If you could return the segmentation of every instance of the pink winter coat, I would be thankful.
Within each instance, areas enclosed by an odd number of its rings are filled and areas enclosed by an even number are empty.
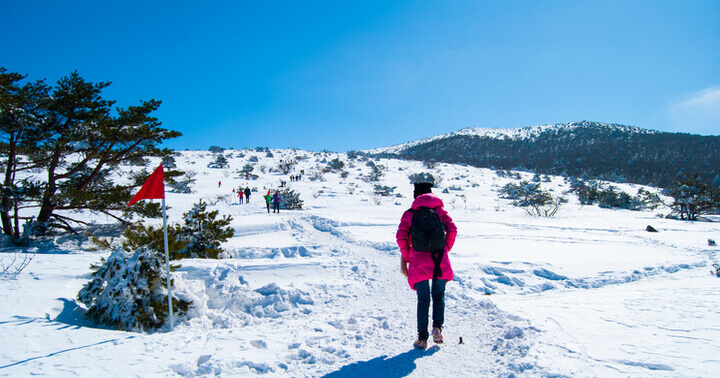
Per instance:
[[[413,214],[408,210],[403,213],[396,235],[397,243],[401,251],[403,259],[409,263],[408,270],[408,283],[413,290],[416,290],[415,285],[418,282],[432,279],[435,266],[430,252],[419,252],[414,250],[411,245],[409,234],[409,230]],[[416,197],[412,205],[412,209],[418,209],[422,207],[432,208],[437,212],[446,227],[446,243],[445,252],[440,265],[442,272],[440,279],[452,280],[454,276],[448,255],[454,244],[457,233],[457,227],[447,212],[443,207],[443,203],[441,199],[432,193],[427,193]]]

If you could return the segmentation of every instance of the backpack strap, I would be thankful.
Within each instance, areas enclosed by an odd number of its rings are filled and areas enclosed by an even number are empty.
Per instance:
[[[444,249],[443,249],[431,252],[431,257],[434,263],[433,278],[433,280],[435,280],[442,276],[441,263],[444,256]]]

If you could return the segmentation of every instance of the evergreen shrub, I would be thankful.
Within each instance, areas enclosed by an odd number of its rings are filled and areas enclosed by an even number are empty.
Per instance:
[[[420,183],[431,183],[435,184],[436,180],[434,176],[430,173],[426,172],[421,172],[423,173],[414,173],[409,175],[408,178],[411,184]]]
[[[304,201],[300,199],[300,194],[288,188],[284,188],[278,192],[281,198],[280,205],[281,209],[294,210],[302,210],[302,208]]]
[[[229,225],[232,220],[232,216],[224,216],[220,219],[215,219],[218,215],[218,210],[207,212],[207,204],[200,200],[191,210],[184,214],[184,225],[168,224],[168,236],[169,252],[171,260],[186,258],[220,258],[223,252],[219,246],[233,236],[234,231]],[[123,248],[128,251],[145,246],[157,251],[164,251],[164,237],[162,228],[136,224],[126,229],[123,235],[125,239],[122,244]]]
[[[167,279],[165,268],[164,255],[143,245],[135,251],[129,251],[118,247],[101,265],[92,267],[91,281],[85,285],[78,295],[78,300],[87,307],[86,316],[99,324],[127,331],[144,332],[154,332],[166,324],[168,316],[167,290],[166,285]],[[191,301],[172,297],[174,317],[183,317],[191,306]]]

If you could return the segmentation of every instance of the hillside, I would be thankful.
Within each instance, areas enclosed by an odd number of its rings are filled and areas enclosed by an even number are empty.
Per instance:
[[[201,199],[222,215],[231,215],[235,236],[222,246],[229,256],[218,260],[182,259],[173,275],[177,292],[194,301],[189,316],[178,320],[174,330],[150,334],[126,332],[94,326],[83,314],[83,308],[75,298],[89,279],[91,268],[110,252],[93,249],[87,235],[118,238],[120,230],[112,219],[83,214],[90,226],[79,235],[64,234],[38,241],[29,251],[38,254],[19,276],[0,278],[0,329],[6,342],[0,345],[0,376],[174,376],[351,377],[498,376],[502,377],[595,376],[713,376],[720,368],[719,279],[709,274],[710,264],[718,262],[717,247],[707,246],[708,238],[720,239],[718,223],[677,221],[656,217],[666,209],[638,212],[581,205],[573,195],[565,195],[569,184],[555,175],[542,182],[544,188],[569,198],[554,218],[536,218],[496,195],[504,184],[532,177],[527,173],[509,176],[488,169],[442,163],[427,169],[422,162],[292,150],[227,150],[227,168],[207,168],[219,155],[204,151],[180,151],[175,158],[177,169],[195,174],[191,193],[166,193],[169,222],[181,222],[182,215]],[[435,190],[459,228],[458,238],[450,256],[456,276],[446,290],[445,345],[414,351],[416,295],[399,272],[399,251],[394,240],[400,216],[412,204],[410,173],[429,172],[440,182]],[[278,187],[281,179],[304,200],[303,209],[268,214],[260,195]],[[239,205],[231,189],[242,186],[254,189],[249,203]],[[301,181],[290,181],[279,166],[294,161],[289,174],[302,174]],[[242,179],[238,171],[250,163],[258,179]],[[118,181],[143,167],[123,166]],[[618,187],[634,195],[639,186],[619,183]],[[374,166],[383,171],[377,182],[369,182]],[[4,259],[16,251],[5,247],[0,254]],[[377,184],[390,196],[375,195]],[[646,233],[647,224],[656,228],[659,233]]]
[[[397,146],[367,151],[370,155],[424,161],[446,162],[486,168],[523,170],[545,174],[606,179],[612,181],[626,182],[665,187],[684,174],[692,175],[697,173],[707,182],[720,187],[720,172],[716,171],[720,164],[720,136],[705,136],[654,131],[627,126],[582,121],[575,123],[528,127],[517,129],[467,129]]]

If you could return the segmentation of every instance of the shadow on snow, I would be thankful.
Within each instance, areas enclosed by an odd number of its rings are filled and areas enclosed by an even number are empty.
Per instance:
[[[16,320],[9,322],[0,322],[0,324],[13,323],[20,325],[32,323],[38,321],[44,321],[66,324],[61,329],[71,327],[78,328],[85,327],[101,329],[107,329],[94,324],[84,316],[84,311],[77,305],[75,301],[63,298],[57,298],[64,303],[63,309],[59,315],[53,319],[47,313],[45,318],[32,318],[15,316]],[[119,341],[133,339],[137,335],[130,335],[130,336],[115,338],[84,345],[69,348],[44,355],[40,355],[9,363],[4,365],[0,365],[0,370],[24,364],[28,362],[49,358],[69,352],[93,347],[109,343],[115,343]]]
[[[57,299],[63,302],[63,310],[53,319],[50,318],[49,314],[46,314],[47,320],[65,324],[71,326],[80,328],[81,327],[104,329],[106,328],[94,324],[91,320],[87,319],[84,314],[86,312],[73,300],[62,298]]]
[[[433,347],[425,351],[413,349],[393,357],[382,356],[366,361],[360,361],[344,366],[340,370],[327,374],[323,378],[363,377],[404,377],[413,372],[416,368],[416,360],[433,354],[440,349]]]

